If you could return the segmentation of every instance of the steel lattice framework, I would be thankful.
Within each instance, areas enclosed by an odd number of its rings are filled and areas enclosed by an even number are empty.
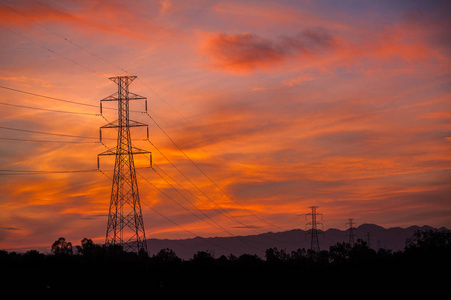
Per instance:
[[[113,128],[117,129],[117,143],[116,147],[106,150],[98,155],[98,165],[99,163],[99,157],[105,155],[115,155],[115,162],[108,219],[105,242],[105,246],[116,245],[121,245],[124,251],[134,252],[147,251],[146,239],[139,194],[133,154],[149,154],[151,162],[151,152],[137,148],[132,145],[130,131],[130,127],[149,126],[146,124],[134,121],[129,119],[129,100],[146,100],[146,98],[129,92],[129,86],[136,76],[119,76],[109,78],[117,84],[118,88],[117,92],[101,100],[100,105],[100,111],[102,115],[102,103],[105,101],[117,101],[118,117],[116,121],[106,124],[100,128],[100,140],[102,140],[102,129],[109,128]]]
[[[354,231],[355,227],[353,227],[354,223],[353,224],[353,219],[351,218],[349,218],[349,222],[348,221],[347,225],[349,224],[349,243],[352,247],[353,246],[355,242],[354,241]]]
[[[311,218],[311,222],[310,222],[305,225],[311,227],[311,231],[307,233],[311,234],[311,245],[310,250],[317,252],[321,251],[320,250],[319,242],[318,237],[318,230],[317,226],[323,224],[319,222],[317,222],[317,216],[321,216],[322,218],[322,214],[318,213],[317,214],[317,210],[318,206],[312,206],[308,207],[310,208],[312,212],[308,214],[306,214],[306,218],[310,216]]]

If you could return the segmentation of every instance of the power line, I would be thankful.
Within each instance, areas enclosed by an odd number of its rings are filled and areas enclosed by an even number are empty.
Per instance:
[[[205,219],[196,214],[184,206],[157,187],[152,183],[145,177],[138,172],[135,173],[142,178],[146,182],[176,204],[189,213],[202,221],[207,223],[207,224],[225,232],[226,233],[232,236],[239,238],[220,225],[215,221],[198,208],[189,200],[165,178],[152,167],[150,168],[161,178],[174,190],[197,210],[212,222],[217,225],[212,224]],[[170,222],[191,234],[197,237],[197,235],[183,227],[157,211],[153,208],[148,205],[144,202],[141,202],[145,205],[158,214],[166,219]],[[112,179],[101,170],[99,168],[99,171],[112,181]],[[215,244],[210,243],[217,247],[223,248],[225,250],[230,251],[230,250]],[[173,178],[168,175],[163,171],[166,175],[173,180]],[[105,144],[101,144],[108,148]],[[249,245],[255,248],[254,246],[250,244]],[[258,250],[263,251],[260,249],[256,248]],[[248,244],[245,240],[244,242]],[[208,242],[208,240],[204,240]],[[156,166],[155,164],[152,165]]]
[[[62,134],[58,133],[54,133],[39,131],[24,129],[15,128],[3,126],[0,126],[0,129],[4,129],[9,130],[24,132],[40,134],[56,136],[68,137],[77,138],[90,139],[94,139],[98,140],[100,138],[96,137],[91,137],[74,135]],[[110,139],[115,140],[114,138],[104,138],[106,139]]]
[[[45,174],[68,173],[73,173],[88,172],[99,171],[96,169],[91,170],[68,170],[56,171],[20,170],[0,170],[0,172],[9,172],[13,174],[0,174],[1,175],[26,175]],[[15,128],[0,126],[1,129],[5,129],[25,132],[58,136],[79,138],[90,139],[98,139],[95,137],[90,137],[73,135],[53,133],[47,132]],[[98,142],[88,142],[60,141],[38,140],[25,139],[11,138],[0,138],[0,139],[7,140],[23,141],[32,142],[50,142],[73,143],[100,143]],[[204,195],[214,203],[220,208],[222,209],[218,204],[213,201],[192,182],[186,175],[182,173],[183,176],[189,181]],[[181,172],[173,163],[169,161],[165,155],[154,145],[147,139],[176,169]],[[48,110],[45,109],[30,107],[20,105],[10,105],[21,107],[35,109]],[[32,95],[55,99],[51,97],[25,92]],[[49,110],[47,111],[62,112],[66,112],[71,113],[73,112],[65,111]],[[0,103],[0,104],[9,105],[8,103]],[[113,138],[104,138],[107,139],[116,140]],[[183,188],[187,191],[194,196],[190,191]],[[99,114],[94,115],[105,117]],[[22,92],[24,91],[14,90],[17,91]],[[78,103],[74,102],[77,104],[81,104],[83,103]],[[245,225],[244,223],[240,222],[241,224]],[[169,178],[170,176],[165,173]],[[57,100],[63,100],[62,98]],[[175,181],[172,177],[171,179]],[[206,216],[210,219],[212,218]],[[198,209],[197,207],[194,208]]]
[[[207,203],[194,194],[189,190],[168,174],[155,163],[151,164],[156,167],[174,182],[184,190],[192,196],[204,204],[213,209],[220,214],[238,223],[246,228],[248,228],[254,231],[258,234],[262,233],[248,225],[242,222],[231,215],[224,209],[218,204],[214,201],[206,194],[196,185],[178,168],[174,164],[148,139],[146,140],[151,143],[158,152],[177,170],[192,184],[208,199],[216,205],[222,212],[212,207]],[[190,201],[182,194],[170,183],[160,174],[152,167],[153,171],[158,175],[172,188],[188,202],[197,210],[207,217],[209,219],[219,226],[223,227],[213,220]],[[268,236],[264,236],[270,240],[279,242],[281,241]],[[225,232],[235,237],[236,237],[233,233]],[[109,148],[106,145],[102,143],[107,149]],[[150,157],[144,156],[148,159]]]
[[[181,229],[195,237],[202,239],[204,241],[224,250],[229,251],[231,254],[233,251],[229,249],[214,243],[208,239],[203,238],[174,221],[157,210],[145,202],[141,202],[141,203],[160,216]],[[149,181],[143,176],[141,174],[137,173],[140,177],[141,177],[154,188],[161,194],[175,202],[169,195],[160,189]],[[112,181],[113,179],[106,174],[101,170],[99,170],[102,174]]]
[[[103,171],[114,171],[113,169],[107,170],[94,169],[76,170],[26,170],[6,169],[0,169],[0,176],[1,175],[36,175],[55,174],[76,173],[82,173],[99,172],[103,173]],[[135,169],[147,169],[150,167],[138,167]]]
[[[31,130],[12,128],[10,127],[0,126],[0,128],[5,129],[25,132],[58,136],[69,137],[92,139],[96,139],[98,138],[91,137],[62,134],[53,133],[38,131]],[[96,107],[96,106],[88,104],[57,98],[47,96],[43,95],[10,88],[2,86],[0,86],[2,88],[31,95],[37,96],[59,101],[68,102],[74,104]],[[212,200],[196,185],[171,162],[167,158],[159,149],[148,140],[182,175],[205,196],[221,209],[224,209],[217,204],[217,203]],[[154,121],[155,123],[163,132],[179,149],[205,176],[219,188],[183,151],[167,134],[157,122],[146,112],[150,119]],[[77,112],[73,112],[67,111],[46,109],[13,104],[5,103],[0,102],[0,104],[24,108],[36,109],[45,111],[49,111],[62,113],[79,113]],[[33,142],[60,142],[64,143],[66,141],[56,141],[34,140],[19,139],[5,138],[0,138],[6,140],[26,141]],[[105,117],[103,115],[99,114],[80,113],[78,114],[85,114],[99,116]],[[27,172],[33,174],[44,173],[42,172]],[[244,225],[246,225],[239,221],[232,217],[236,221]],[[44,172],[47,173],[55,173],[53,172]],[[114,140],[113,137],[109,139]],[[76,141],[71,143],[77,143]],[[66,173],[70,173],[68,170]]]
[[[30,175],[51,174],[58,174],[77,173],[81,173],[98,172],[98,170],[96,169],[80,170],[20,170],[4,169],[0,169],[0,176],[9,175]]]
[[[27,142],[35,142],[54,143],[62,143],[79,144],[90,143],[88,144],[97,143],[101,143],[97,141],[66,141],[48,140],[40,140],[30,139],[12,138],[0,137],[0,140],[20,141]]]
[[[3,126],[0,126],[0,129],[10,130],[23,132],[39,134],[56,136],[67,137],[86,139],[90,139],[97,140],[96,142],[85,142],[86,143],[102,143],[99,141],[99,137],[82,136],[76,135],[72,135],[57,133],[53,133],[49,132],[39,131],[24,129],[15,128]],[[0,138],[0,139],[9,140],[23,141],[36,142],[51,142],[60,143],[83,143],[83,142],[77,141],[61,141],[39,140],[25,139],[13,138]],[[102,140],[116,140],[116,138],[114,138],[102,137]],[[145,141],[148,139],[136,139],[135,140]]]
[[[1,88],[9,90],[20,93],[27,94],[33,96],[44,98],[57,101],[68,103],[85,106],[90,107],[99,108],[99,106],[85,103],[76,101],[59,98],[44,95],[36,93],[21,90],[9,87],[3,86],[0,85],[0,89]],[[117,110],[117,108],[107,107],[102,107],[102,109],[115,110]],[[143,113],[142,111],[132,110],[130,110],[130,112],[139,113]],[[94,114],[100,116],[102,115],[100,114]],[[11,104],[7,104],[5,105],[9,105]]]
[[[35,21],[23,15],[16,10],[12,8],[5,4],[2,4],[16,13],[38,25],[52,33],[67,41],[94,56],[127,73],[129,72],[125,70],[103,58],[87,50],[83,47],[75,43],[63,36],[55,32]],[[2,26],[2,27],[11,32],[49,51],[68,60],[73,63],[83,67],[92,72],[96,74],[101,75],[98,72],[80,64],[77,62],[64,56],[59,54],[51,49],[44,46],[7,28]],[[149,117],[179,149],[212,183],[230,198],[232,199],[230,195],[228,195],[199,168],[186,154],[183,150],[178,147],[171,138],[167,135],[156,121],[146,112]],[[162,98],[159,94],[143,81],[141,80],[145,86],[159,98],[175,111],[186,121],[186,118],[179,113],[175,108]],[[50,99],[62,101],[79,104],[81,104],[77,102],[54,98],[32,93],[30,93],[14,89],[0,86],[0,87],[36,96],[44,97]],[[106,77],[104,74],[102,77]],[[92,104],[87,106],[93,106]]]
[[[37,110],[51,112],[61,113],[76,114],[83,115],[100,116],[100,114],[90,113],[82,112],[78,112],[62,110],[47,109],[45,108],[33,107],[22,105],[8,103],[0,102],[0,105],[4,105],[9,106],[23,108]]]
[[[185,117],[179,112],[167,101],[153,89],[143,80],[139,78],[138,78],[144,85],[148,89],[153,93],[162,101],[167,105],[176,113],[187,123],[191,125],[192,125],[190,121],[185,118],[187,117]]]
[[[170,186],[180,195],[188,202],[198,211],[203,215],[209,220],[215,224],[213,226],[232,236],[236,237],[235,235],[226,229],[215,221],[204,212],[201,210],[196,206],[186,197],[177,189],[170,183],[158,172],[153,168],[152,168],[158,176],[159,176]],[[172,179],[169,175],[162,170],[157,166],[162,172],[166,173],[165,174],[165,175]],[[190,191],[189,193],[194,196]],[[186,189],[182,187],[183,189],[187,191]],[[200,219],[204,221],[201,217]]]
[[[219,212],[219,213],[223,214],[224,213],[228,214],[229,213],[225,210],[205,193],[191,180],[170,160],[167,157],[163,152],[157,147],[148,139],[147,141],[167,160],[188,182],[196,188],[199,192],[213,203],[220,209],[224,212]],[[234,216],[229,216],[234,220],[242,225],[247,225],[232,217]]]
[[[69,137],[85,139],[89,139],[98,140],[94,142],[72,141],[68,141],[46,140],[40,140],[28,139],[12,138],[0,137],[0,139],[7,140],[21,141],[32,142],[47,142],[52,143],[50,142],[59,143],[101,143],[101,141],[99,141],[99,137],[82,136],[76,135],[72,135],[64,134],[39,131],[24,129],[15,128],[3,126],[0,126],[0,129],[10,130],[30,133],[48,135],[56,136]],[[114,138],[102,137],[102,140],[116,140],[116,138]],[[135,139],[133,140],[147,141],[147,139]]]
[[[201,218],[200,216],[193,213],[188,209],[176,201],[172,199],[175,203],[201,220],[208,223],[216,228],[221,230],[230,235],[241,239],[235,235],[219,224],[204,212],[201,210],[177,189],[153,167],[156,167],[174,182],[178,185],[184,190],[192,196],[197,199],[201,202],[210,207],[212,206],[205,202],[195,195],[188,189],[178,182],[163,170],[157,165],[154,162],[153,165],[152,170],[159,176],[173,189],[192,206],[203,215],[208,219],[216,225],[210,224],[209,222]],[[222,209],[220,206],[213,201],[203,192],[176,167],[154,144],[148,139],[146,140],[153,145],[157,149],[159,153],[169,161],[173,167],[177,169],[185,178],[198,188],[199,191],[218,206],[218,207]],[[247,227],[247,225],[237,220],[231,216],[231,218],[243,225]],[[146,178],[141,175],[137,173],[139,175],[147,182],[153,186]],[[103,146],[109,149],[105,144],[101,142]],[[145,156],[147,159],[151,159],[149,157]],[[218,213],[223,214],[220,212],[215,209]],[[249,244],[250,246],[255,248],[254,246]],[[248,242],[242,241],[246,243]]]
[[[215,211],[226,217],[231,219],[237,223],[250,229],[259,234],[261,234],[262,233],[232,216],[222,207],[212,199],[204,192],[191,180],[165,155],[161,152],[159,148],[157,147],[148,139],[147,141],[174,167],[185,179],[189,182],[204,196],[218,207],[221,211],[217,211],[219,210],[213,208]],[[172,178],[165,172],[165,174],[169,177],[180,186],[189,193],[195,197],[203,203],[211,207],[208,203],[206,203],[203,201],[198,197],[193,194],[179,183]],[[276,240],[268,236],[264,236],[269,239],[274,240]]]
[[[162,179],[187,202],[208,219],[215,224],[211,224],[206,220],[201,217],[197,214],[194,213],[190,210],[178,202],[174,200],[171,198],[172,201],[185,210],[200,220],[205,222],[211,226],[216,227],[216,228],[229,234],[226,229],[225,229],[214,221],[207,215],[201,210],[197,207],[185,196],[177,189],[165,178],[158,172],[153,168],[151,169]],[[150,183],[146,178],[141,175],[140,175],[146,182]]]
[[[183,150],[174,142],[154,119],[146,112],[149,117],[163,132],[192,164],[212,183],[223,193],[227,196],[243,209],[261,221],[273,227],[280,227],[270,223],[254,214],[240,204],[232,197],[227,193],[208,176],[195,162],[191,160]],[[61,55],[54,51],[36,42],[13,31],[9,29],[2,26],[2,27],[16,35],[29,41],[48,51],[49,51],[61,57],[94,73],[103,77],[107,77],[73,60]],[[37,24],[43,28],[76,46],[94,56],[127,73],[127,71],[95,54],[87,50],[81,46],[71,41],[65,37],[51,30],[35,21],[27,17],[26,18]],[[186,119],[173,107],[143,81],[144,85],[175,111],[186,121]],[[14,11],[14,9],[10,8]]]
[[[130,75],[130,74],[127,70],[96,54],[75,42],[60,34],[52,30],[31,18],[21,13],[15,9],[3,3],[0,3],[17,14],[25,18],[51,33],[57,36],[82,50],[98,59],[99,59],[108,64]],[[139,76],[138,79],[140,81],[153,93],[162,101],[167,105],[182,118],[185,122],[190,123],[187,119],[153,89],[143,80]],[[85,68],[94,73],[101,74],[76,62],[69,59],[68,60]],[[48,48],[38,45],[43,48],[53,53],[58,54]],[[27,38],[20,36],[23,38],[27,39]],[[16,35],[21,36],[16,33]]]
[[[235,235],[219,224],[194,204],[177,189],[153,167],[156,167],[174,182],[178,184],[180,187],[191,195],[199,200],[203,203],[207,204],[201,200],[190,191],[184,187],[165,172],[155,164],[153,164],[152,170],[160,177],[186,201],[209,220],[214,224],[210,223],[196,214],[195,214],[185,207],[176,201],[172,199],[174,202],[185,210],[192,214],[196,217],[212,226],[216,227],[217,229],[221,230],[230,235],[235,236]],[[146,178],[139,174],[145,181],[151,184]],[[108,148],[103,142],[102,144],[108,149]],[[166,157],[163,153],[159,151],[164,157]],[[109,121],[104,117],[107,122]],[[147,139],[151,144],[151,142]],[[114,129],[118,130],[117,128]]]
[[[3,3],[0,3],[1,4],[24,18],[25,18],[39,26],[44,29],[61,38],[75,46],[93,56],[111,65],[112,66],[117,68],[127,73],[129,73],[127,71],[123,69],[109,61],[94,53],[88,50],[77,43],[76,43],[64,36],[52,30],[38,22],[31,18],[21,13],[15,9]]]
[[[184,206],[179,203],[172,198],[165,194],[164,195],[179,206],[194,216],[198,218],[202,221],[205,222],[211,226],[213,226],[228,234],[229,235],[234,237],[253,248],[260,251],[264,251],[263,250],[256,247],[245,240],[243,240],[238,236],[235,235],[216,222],[198,208],[194,205],[182,194],[170,183],[160,174],[153,168],[152,169],[153,171],[164,180],[167,184],[187,201],[191,204],[200,212],[210,220],[214,223],[216,224],[216,226],[211,224],[207,221],[191,211]],[[159,189],[153,184],[143,176],[141,174],[137,173],[137,174],[142,178],[148,183],[159,190],[161,193],[161,190]]]
[[[86,66],[81,64],[74,60],[56,52],[53,50],[44,46],[39,43],[12,30],[0,24],[0,28],[1,27],[6,30],[13,34],[18,36],[36,45],[45,50],[63,58],[68,61],[88,70],[99,76],[103,78],[108,78],[109,76],[102,74],[101,74],[94,70]]]
[[[203,241],[208,243],[216,247],[221,248],[224,250],[229,251],[227,252],[232,253],[233,251],[229,249],[214,243],[208,239],[201,237],[197,235],[191,231],[185,228],[179,224],[169,218],[156,210],[152,207],[148,205],[146,205],[148,204],[144,202],[142,203],[154,212],[168,221],[178,227],[195,237],[202,239]]]
[[[163,133],[177,148],[203,175],[225,195],[239,206],[249,214],[253,216],[263,222],[273,227],[277,227],[286,230],[286,229],[266,221],[253,213],[239,203],[230,195],[226,192],[214,181],[188,156],[175,142],[163,129],[155,120],[156,119],[152,118],[148,112],[144,112],[155,124]]]
[[[74,104],[81,105],[85,106],[98,108],[98,106],[90,104],[80,102],[64,99],[53,97],[35,93],[25,91],[8,87],[4,86],[0,86],[0,88],[1,88],[17,92],[34,96],[53,100],[63,102]],[[106,108],[109,109],[114,109],[112,108]]]

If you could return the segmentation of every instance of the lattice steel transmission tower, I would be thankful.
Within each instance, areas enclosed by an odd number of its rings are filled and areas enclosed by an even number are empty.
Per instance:
[[[98,169],[99,167],[99,157],[106,155],[115,155],[115,162],[108,219],[105,242],[105,246],[114,245],[121,245],[124,251],[134,252],[147,251],[146,239],[139,194],[133,154],[149,154],[149,159],[151,162],[151,152],[134,147],[131,141],[130,128],[143,126],[147,127],[147,136],[148,134],[148,125],[143,123],[130,120],[129,115],[130,112],[129,105],[130,100],[146,100],[146,111],[147,109],[147,102],[146,98],[133,93],[129,92],[129,86],[136,76],[119,76],[108,78],[117,84],[118,91],[100,101],[100,112],[102,115],[102,103],[105,101],[117,101],[118,119],[105,125],[100,128],[100,141],[102,141],[102,129],[113,128],[117,129],[117,146],[98,154]]]
[[[353,225],[353,219],[351,218],[349,218],[349,222],[345,225],[349,225],[349,241],[348,241],[351,246],[353,246],[355,242],[354,241],[354,231],[355,227],[353,227],[354,223]]]
[[[311,222],[307,223],[306,226],[309,226],[311,230],[310,232],[307,232],[307,234],[311,234],[311,245],[310,250],[314,251],[315,252],[319,252],[320,250],[319,242],[318,237],[318,230],[317,226],[320,225],[322,226],[322,223],[318,222],[317,221],[317,216],[321,216],[322,219],[322,214],[318,213],[317,212],[317,208],[320,206],[310,206],[312,207],[308,207],[313,211],[310,213],[305,215],[306,220],[310,215],[311,219]]]

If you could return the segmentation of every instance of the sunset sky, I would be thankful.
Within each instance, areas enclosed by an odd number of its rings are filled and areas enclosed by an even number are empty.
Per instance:
[[[61,236],[77,245],[85,236],[100,244],[104,241],[111,188],[114,157],[101,157],[102,173],[96,171],[98,154],[115,145],[115,130],[102,130],[105,146],[98,142],[99,127],[117,118],[115,110],[104,110],[104,118],[98,115],[100,100],[115,92],[117,87],[108,77],[122,75],[139,76],[130,86],[131,92],[147,97],[149,117],[144,111],[144,101],[133,101],[131,119],[149,124],[150,142],[146,141],[146,129],[131,129],[135,146],[152,151],[155,171],[147,167],[150,161],[144,156],[135,156],[146,237],[172,239],[255,234],[305,228],[310,206],[315,205],[323,216],[324,229],[332,228],[345,229],[349,217],[357,224],[374,223],[384,227],[423,225],[451,228],[451,1],[290,0],[208,1],[195,0],[101,1],[61,0],[0,0],[0,249],[30,249],[49,246]]]

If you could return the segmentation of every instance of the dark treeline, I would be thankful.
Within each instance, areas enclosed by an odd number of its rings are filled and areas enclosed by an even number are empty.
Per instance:
[[[300,295],[333,296],[359,295],[364,298],[371,298],[397,296],[401,297],[426,295],[430,297],[437,296],[442,300],[450,296],[451,231],[417,231],[406,243],[404,251],[393,252],[383,249],[373,250],[361,239],[356,244],[340,243],[318,253],[302,249],[289,253],[282,249],[268,248],[264,258],[249,254],[214,257],[208,252],[198,251],[190,260],[182,260],[170,249],[163,249],[151,257],[144,253],[126,253],[119,247],[108,247],[94,244],[91,239],[83,239],[80,246],[73,246],[62,237],[51,246],[52,254],[43,254],[33,250],[20,254],[13,252],[0,251],[1,283],[2,291],[11,291],[18,294],[93,295],[100,296],[126,294],[130,296],[142,294],[149,298],[153,295],[197,295],[201,298],[218,298],[229,295],[270,296],[284,297],[296,292]]]

